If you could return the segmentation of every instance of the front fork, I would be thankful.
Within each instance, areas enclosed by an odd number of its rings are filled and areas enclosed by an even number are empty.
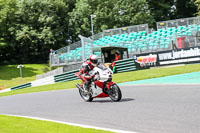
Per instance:
[[[84,90],[81,84],[80,86],[78,83],[76,83],[76,87],[83,92]]]
[[[116,83],[112,82],[108,82],[106,85],[106,86],[108,89],[109,91],[110,87],[111,86],[115,84]]]
[[[115,84],[114,82],[104,82],[103,88],[103,92],[106,94],[108,94],[111,86]]]

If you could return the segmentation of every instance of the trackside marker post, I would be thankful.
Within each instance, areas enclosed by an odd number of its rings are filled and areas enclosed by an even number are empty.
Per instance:
[[[20,69],[20,76],[22,80],[23,83],[22,72],[22,67],[24,67],[24,65],[20,65],[22,64],[19,65],[16,67]]]

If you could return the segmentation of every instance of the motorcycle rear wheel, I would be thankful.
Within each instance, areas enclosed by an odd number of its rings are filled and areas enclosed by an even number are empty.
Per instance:
[[[120,88],[119,89],[118,85],[115,84],[111,86],[108,94],[109,94],[109,96],[111,99],[112,100],[115,102],[117,102],[121,100],[122,96],[122,94]]]
[[[83,99],[84,100],[87,102],[91,102],[93,99],[91,95],[91,93],[86,94],[85,95],[83,91],[79,90],[80,95]]]

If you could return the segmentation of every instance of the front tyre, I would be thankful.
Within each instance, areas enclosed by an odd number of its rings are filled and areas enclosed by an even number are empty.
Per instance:
[[[122,96],[122,94],[120,88],[119,89],[118,85],[114,84],[115,85],[110,86],[110,88],[108,92],[109,97],[115,102],[117,102],[121,100]]]
[[[93,99],[91,93],[86,93],[79,89],[80,96],[87,102],[91,102]]]

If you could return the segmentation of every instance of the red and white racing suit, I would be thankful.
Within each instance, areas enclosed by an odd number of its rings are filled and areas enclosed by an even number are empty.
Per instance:
[[[90,64],[89,60],[86,60],[82,65],[80,71],[81,76],[85,82],[84,85],[85,85],[85,89],[87,89],[88,90],[91,83],[91,79],[95,76],[93,75],[89,75],[89,72],[94,69],[94,66]]]

